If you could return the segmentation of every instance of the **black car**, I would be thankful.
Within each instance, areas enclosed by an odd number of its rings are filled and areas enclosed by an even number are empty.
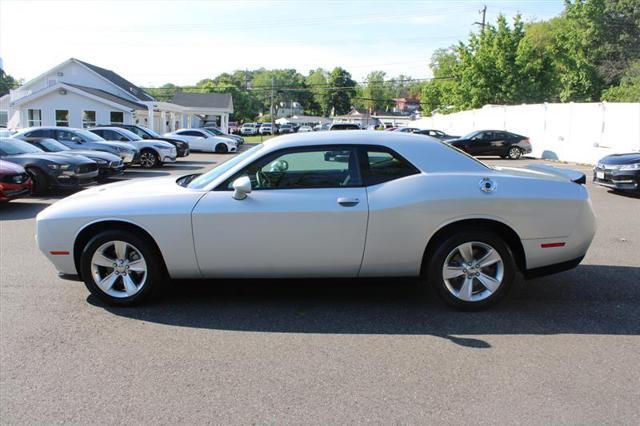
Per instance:
[[[411,133],[429,136],[445,141],[459,139],[461,136],[455,136],[446,134],[446,133],[439,130],[433,129],[416,129]]]
[[[482,130],[472,132],[466,135],[461,138],[447,141],[451,145],[464,151],[473,156],[499,156],[503,158],[518,159],[524,154],[528,154],[532,152],[531,144],[528,137],[505,131],[499,130]]]
[[[23,138],[21,139],[46,152],[75,156],[81,156],[89,159],[95,162],[98,166],[98,180],[103,180],[113,176],[117,176],[123,174],[124,170],[124,164],[120,157],[116,155],[101,151],[89,150],[73,150],[53,139],[49,138]]]
[[[635,191],[640,193],[640,153],[627,153],[625,154],[614,154],[605,157],[600,160],[594,170],[593,183],[600,185],[616,190]]]
[[[40,149],[22,140],[11,138],[0,138],[0,159],[19,165],[25,168],[33,180],[33,193],[37,195],[45,193],[52,188],[60,189],[75,188],[94,182],[98,174],[98,165],[93,161],[85,157],[51,153],[47,153]]]
[[[332,131],[347,130],[361,130],[361,129],[360,125],[353,123],[335,123],[330,126],[328,130]]]
[[[190,153],[189,144],[184,141],[168,137],[162,136],[152,130],[142,126],[126,124],[111,124],[103,126],[96,126],[99,127],[116,127],[123,128],[132,132],[144,139],[161,140],[172,144],[176,147],[177,157],[187,157]]]

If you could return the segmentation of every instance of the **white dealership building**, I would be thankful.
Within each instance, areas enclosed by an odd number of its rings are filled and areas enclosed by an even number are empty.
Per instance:
[[[139,124],[162,133],[185,127],[194,127],[205,121],[215,121],[224,132],[228,130],[229,116],[233,111],[233,102],[230,94],[210,93],[176,93],[171,102],[159,101],[140,88],[114,72],[77,59],[71,58],[40,75],[0,98],[0,106],[7,105],[7,128],[14,129],[43,125],[52,126],[88,127],[100,124],[122,123],[127,124]]]

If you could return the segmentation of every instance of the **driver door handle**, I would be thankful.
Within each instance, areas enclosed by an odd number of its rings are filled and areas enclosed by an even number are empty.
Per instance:
[[[341,197],[337,199],[338,204],[339,204],[345,207],[351,207],[357,205],[361,201],[357,198],[343,197]]]

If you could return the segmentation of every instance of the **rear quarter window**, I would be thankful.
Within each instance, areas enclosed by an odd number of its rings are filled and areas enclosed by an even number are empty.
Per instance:
[[[362,172],[364,184],[368,186],[379,184],[412,175],[420,173],[418,169],[398,154],[386,149],[381,148],[377,149],[366,149],[362,163]]]

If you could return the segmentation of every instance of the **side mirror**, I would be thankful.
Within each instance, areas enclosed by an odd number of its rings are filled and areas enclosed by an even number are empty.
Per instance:
[[[247,194],[251,192],[252,188],[251,187],[251,182],[248,176],[238,177],[233,183],[232,186],[234,190],[233,198],[237,200],[242,200],[247,198]]]
[[[146,134],[145,134],[141,137],[144,139],[150,139],[150,136]]]
[[[123,136],[119,138],[119,141],[126,142],[130,141],[127,139],[129,138],[127,138]]]
[[[72,142],[77,143],[81,143],[83,142],[82,139],[76,136],[73,136],[71,139]]]

